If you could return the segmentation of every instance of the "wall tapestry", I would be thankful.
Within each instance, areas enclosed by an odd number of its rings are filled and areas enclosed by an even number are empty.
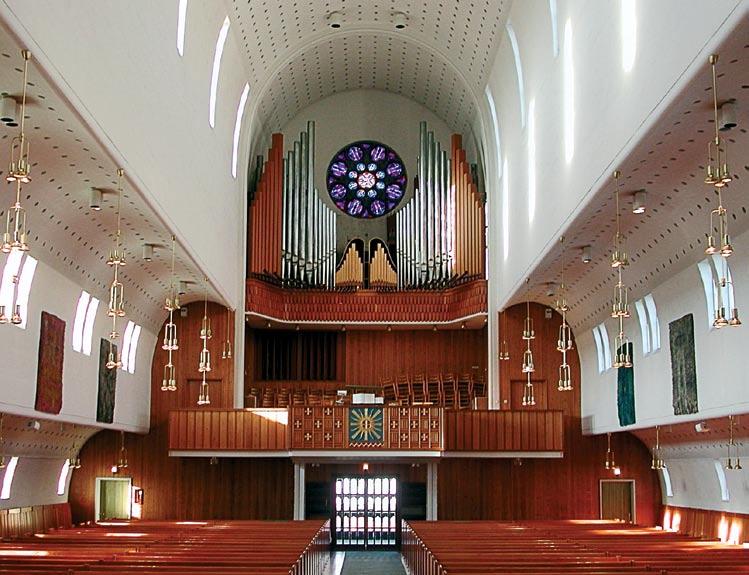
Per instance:
[[[669,328],[673,398],[674,415],[698,413],[698,403],[694,335],[694,322],[692,313],[670,323]]]
[[[96,418],[97,422],[108,423],[112,423],[113,419],[115,403],[116,382],[118,369],[108,369],[106,366],[111,346],[112,351],[117,355],[117,346],[102,338],[100,344],[98,383],[97,412]]]
[[[619,424],[622,426],[631,425],[636,422],[635,411],[634,386],[634,370],[632,366],[628,368],[617,368],[617,400]],[[629,355],[634,363],[633,346],[631,342],[627,344]],[[624,351],[621,347],[618,352]]]
[[[349,411],[349,444],[353,447],[381,446],[384,440],[383,425],[383,409],[379,407],[352,407]]]
[[[62,407],[63,365],[66,321],[42,310],[38,358],[37,379],[35,409],[42,412],[54,414],[59,414]]]

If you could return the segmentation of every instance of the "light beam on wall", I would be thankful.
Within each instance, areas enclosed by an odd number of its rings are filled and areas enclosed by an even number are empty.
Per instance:
[[[549,7],[550,17],[552,32],[552,47],[554,59],[558,56],[559,52],[558,25],[558,19],[557,0],[549,0]]]
[[[494,139],[495,143],[496,163],[497,177],[498,179],[502,177],[502,165],[501,142],[500,132],[498,118],[493,96],[487,85],[485,93],[489,106],[492,119]]]
[[[637,29],[636,6],[636,0],[621,0],[621,22],[622,62],[623,70],[628,73],[633,69],[636,56],[637,44]]]
[[[218,36],[214,56],[211,81],[209,101],[209,123],[211,127],[215,127],[215,114],[217,94],[219,74],[222,56],[230,24],[228,16],[224,20]]]
[[[240,135],[243,116],[250,89],[249,84],[246,83],[240,98],[236,116],[233,138],[232,157],[232,175],[235,179],[237,175],[237,169]]]
[[[564,42],[564,130],[565,159],[568,164],[572,161],[574,155],[575,137],[575,112],[574,89],[574,66],[573,43],[573,33],[571,20],[569,19],[565,23]]]

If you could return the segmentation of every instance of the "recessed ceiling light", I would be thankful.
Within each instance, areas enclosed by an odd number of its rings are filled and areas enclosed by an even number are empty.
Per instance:
[[[101,190],[97,188],[91,188],[90,192],[90,196],[89,205],[90,209],[94,211],[100,211],[102,208],[103,198],[103,194]]]
[[[343,22],[342,18],[343,16],[341,12],[337,11],[333,11],[328,14],[327,17],[328,24],[330,28],[337,29],[341,28]]]
[[[400,30],[405,29],[408,23],[408,19],[406,14],[402,12],[394,12],[394,25],[396,29]]]
[[[633,207],[632,212],[635,214],[641,214],[645,212],[646,208],[646,204],[647,194],[643,189],[639,191],[635,192],[633,199]]]

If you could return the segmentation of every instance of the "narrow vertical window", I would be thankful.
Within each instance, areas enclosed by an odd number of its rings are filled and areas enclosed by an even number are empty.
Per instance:
[[[18,281],[18,286],[16,304],[19,310],[21,321],[18,327],[25,329],[28,317],[28,305],[30,293],[37,264],[37,259],[27,255],[23,264],[20,277]]]
[[[575,135],[575,111],[574,88],[574,67],[573,44],[573,33],[571,20],[568,19],[565,26],[564,41],[564,128],[565,160],[569,165],[574,157]]]
[[[662,467],[660,471],[665,488],[667,498],[668,497],[673,497],[673,492],[671,480],[669,471],[666,467]]]
[[[90,296],[87,291],[82,291],[79,298],[74,319],[72,343],[74,351],[82,352],[83,341],[84,323],[86,316],[87,309],[89,304]]]
[[[493,96],[487,85],[485,93],[489,106],[492,119],[493,129],[495,144],[497,179],[501,178],[503,174],[502,171],[502,164],[501,143],[499,123]]]
[[[177,36],[177,49],[180,56],[183,56],[184,52],[185,31],[186,23],[187,0],[179,0],[178,7]]]
[[[4,314],[8,317],[12,314],[16,291],[16,285],[23,255],[23,253],[17,250],[12,250],[8,256],[3,271],[2,281],[0,285],[0,305],[2,305]]]
[[[228,15],[224,21],[218,35],[214,56],[211,80],[209,102],[209,123],[211,127],[215,127],[215,113],[217,94],[219,75],[222,56],[230,24]]]
[[[643,300],[636,300],[635,306],[641,333],[643,355],[650,354],[651,348],[650,327],[649,327],[647,314]]]
[[[609,337],[606,326],[605,326],[604,322],[598,326],[603,349],[604,361],[604,372],[612,367],[612,360]]]
[[[232,157],[232,175],[235,179],[237,175],[237,169],[240,138],[242,121],[245,108],[249,93],[250,88],[248,83],[246,83],[240,98],[236,116],[233,138]]]
[[[598,369],[599,373],[603,373],[605,370],[605,363],[604,356],[603,347],[598,326],[596,326],[592,331],[595,343],[597,354],[598,365]]]
[[[91,353],[93,334],[93,330],[95,322],[96,314],[99,304],[99,300],[93,296],[89,303],[84,324],[83,339],[83,353],[89,357]]]
[[[644,302],[647,310],[649,323],[651,347],[652,351],[656,351],[660,349],[661,345],[660,336],[660,326],[655,303],[652,294],[647,294],[644,299]]]
[[[528,219],[529,223],[533,222],[535,214],[536,200],[536,153],[535,130],[535,99],[530,100],[528,112],[528,208]]]
[[[622,62],[623,70],[628,73],[633,69],[636,56],[637,44],[637,28],[636,5],[636,0],[621,0],[621,30],[622,52]]]
[[[725,472],[722,464],[720,460],[714,460],[714,466],[719,484],[721,495],[721,501],[729,501],[730,497],[727,484]]]
[[[558,26],[558,21],[557,0],[549,0],[549,8],[551,24],[552,34],[552,46],[553,54],[554,58],[558,57],[559,51]]]
[[[14,456],[8,462],[3,479],[2,488],[0,491],[0,499],[5,500],[10,499],[13,480],[19,458]]]
[[[712,267],[708,258],[698,263],[698,269],[703,285],[706,301],[708,328],[712,329],[716,310],[715,307],[715,283],[714,283]]]
[[[57,491],[57,495],[61,496],[65,494],[67,483],[68,474],[70,469],[70,460],[66,459],[62,466],[58,480]]]
[[[132,374],[135,372],[136,362],[136,357],[140,333],[141,331],[141,326],[135,325],[131,335],[130,347],[128,357],[127,364],[127,368],[128,372]]]
[[[524,82],[522,65],[517,38],[514,29],[509,21],[506,24],[506,28],[511,45],[515,64],[517,81],[521,120],[521,126],[525,127],[526,116],[525,109],[524,86]]]
[[[135,325],[132,321],[128,321],[123,335],[121,355],[122,361],[122,365],[121,369],[124,371],[128,371],[129,359],[130,348],[132,335]]]
[[[509,243],[510,239],[509,228],[509,176],[507,159],[505,156],[503,166],[503,176],[502,199],[502,226],[503,248],[503,258],[506,262],[509,256]]]

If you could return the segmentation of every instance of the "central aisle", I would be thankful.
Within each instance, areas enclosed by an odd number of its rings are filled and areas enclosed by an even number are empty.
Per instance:
[[[406,575],[401,559],[400,553],[395,551],[388,552],[384,551],[371,552],[363,551],[346,551],[345,558],[341,575]]]

